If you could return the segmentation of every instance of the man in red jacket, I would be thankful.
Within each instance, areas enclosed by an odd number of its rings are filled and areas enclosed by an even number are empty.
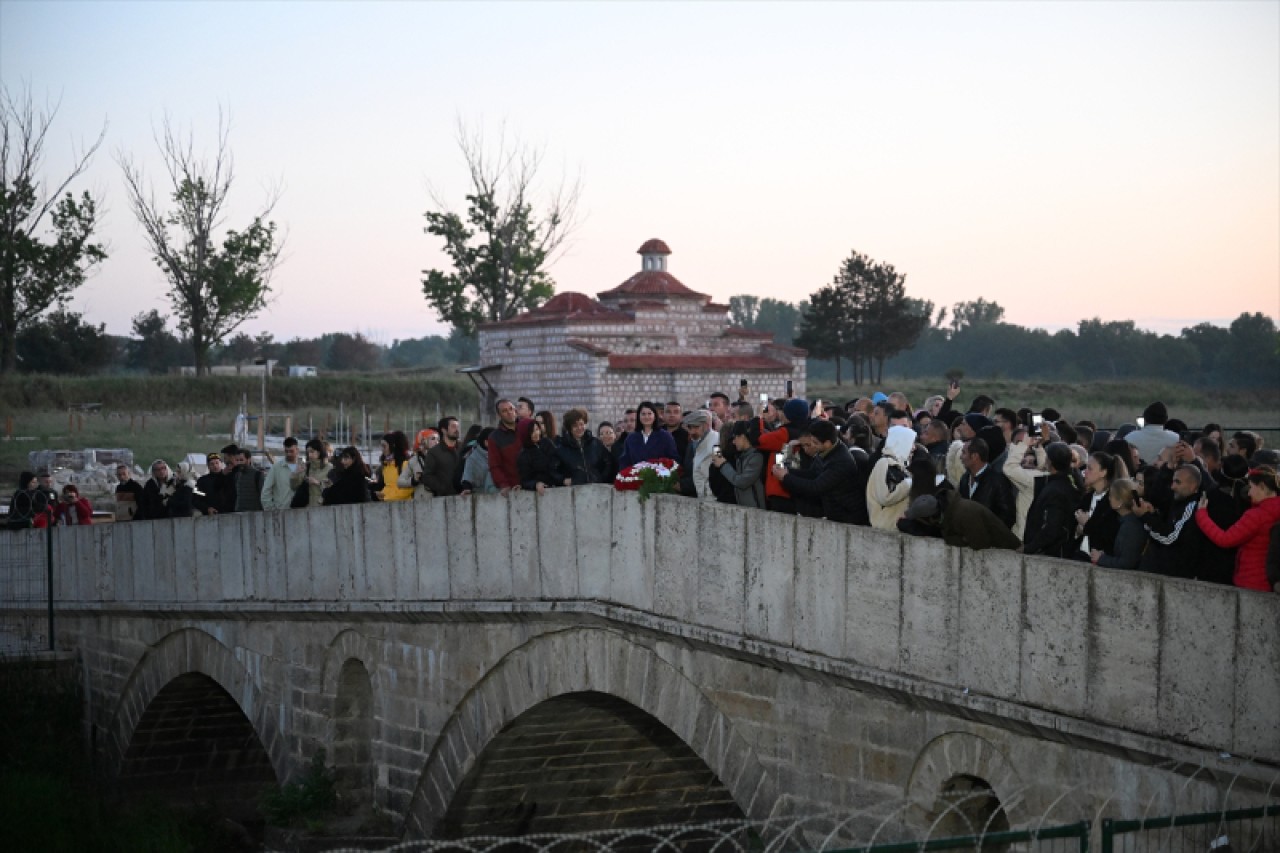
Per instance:
[[[517,417],[515,404],[506,399],[502,399],[497,402],[496,409],[499,421],[498,427],[491,433],[487,445],[491,476],[494,483],[500,490],[503,495],[520,488],[517,460],[521,450],[521,446],[516,434]]]

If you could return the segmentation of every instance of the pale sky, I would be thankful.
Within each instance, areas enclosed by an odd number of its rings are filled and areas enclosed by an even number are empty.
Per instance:
[[[107,142],[79,187],[104,193],[108,210],[101,229],[112,255],[72,302],[89,320],[126,335],[134,313],[167,306],[165,284],[130,213],[114,154],[126,151],[161,178],[151,130],[167,114],[210,147],[220,105],[230,110],[237,177],[228,225],[242,228],[272,181],[285,185],[275,218],[288,232],[287,259],[275,278],[273,305],[243,329],[287,338],[358,329],[382,341],[445,332],[421,295],[421,270],[446,263],[438,241],[423,232],[429,183],[462,207],[466,176],[453,136],[457,118],[507,132],[544,149],[547,184],[581,175],[583,223],[552,272],[558,289],[597,294],[639,270],[638,246],[655,236],[672,246],[669,270],[688,286],[723,301],[740,292],[797,301],[827,282],[853,249],[907,273],[907,294],[945,304],[982,297],[1002,304],[1011,323],[1059,328],[1095,315],[1169,333],[1204,320],[1226,323],[1245,310],[1280,317],[1280,2],[765,3],[87,2],[0,0],[0,79],[13,91],[29,81],[39,100],[62,101],[46,157],[51,174],[68,161],[73,142],[92,139],[108,121]]]

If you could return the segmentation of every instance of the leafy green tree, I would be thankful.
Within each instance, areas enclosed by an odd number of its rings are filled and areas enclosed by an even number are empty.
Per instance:
[[[842,359],[846,356],[849,343],[847,339],[852,327],[850,320],[851,308],[848,298],[848,292],[840,286],[838,276],[836,281],[819,289],[809,297],[807,310],[801,315],[799,331],[795,338],[795,344],[807,350],[811,358],[833,360],[835,365],[835,383],[838,387],[842,383]]]
[[[126,346],[126,366],[131,369],[147,371],[154,374],[164,374],[169,368],[181,365],[188,347],[166,328],[166,321],[156,309],[133,316],[132,325],[133,336]]]
[[[326,348],[324,342],[320,339],[305,339],[295,338],[285,344],[283,358],[289,365],[319,366],[325,363]]]
[[[57,113],[56,106],[46,112],[36,112],[29,89],[15,98],[6,87],[0,91],[0,233],[0,374],[12,372],[17,366],[17,343],[20,331],[53,305],[61,305],[84,281],[91,269],[108,257],[102,245],[91,241],[99,219],[98,205],[87,191],[77,198],[65,190],[84,171],[101,143],[106,129],[89,148],[74,154],[66,177],[45,184],[41,174],[45,139]]]
[[[106,334],[104,325],[94,326],[83,321],[82,315],[61,308],[24,327],[18,336],[17,346],[22,370],[28,373],[70,374],[85,375],[101,372],[115,361],[115,342]]]
[[[1230,339],[1223,352],[1219,363],[1233,383],[1247,385],[1280,386],[1280,341],[1275,323],[1270,317],[1260,312],[1246,313],[1238,316],[1229,327]]]
[[[983,324],[992,324],[1002,322],[1006,310],[993,301],[990,302],[980,297],[978,299],[966,302],[958,302],[952,307],[950,325],[953,334],[970,327]]]
[[[383,351],[377,344],[369,340],[360,332],[352,334],[338,333],[328,336],[331,340],[324,366],[337,370],[370,371],[378,369]]]
[[[283,251],[275,223],[269,219],[279,194],[274,191],[242,231],[227,230],[218,245],[215,233],[222,225],[227,200],[234,181],[233,161],[228,145],[229,123],[220,115],[216,149],[211,162],[195,154],[192,136],[179,137],[166,118],[157,142],[169,179],[171,208],[167,211],[158,203],[139,166],[121,155],[118,160],[123,172],[130,205],[142,228],[155,262],[170,283],[169,297],[183,333],[190,337],[198,375],[208,373],[211,350],[266,305],[270,292],[270,280]]]
[[[729,319],[732,324],[743,328],[754,329],[759,312],[761,301],[759,297],[748,294],[738,294],[730,297],[728,305],[730,309]]]
[[[251,336],[242,332],[231,337],[219,351],[217,360],[224,365],[235,365],[252,363],[259,355],[259,349],[257,341]]]
[[[465,217],[453,211],[433,193],[434,209],[426,212],[426,232],[442,239],[452,270],[424,269],[423,293],[443,321],[471,337],[480,323],[502,321],[544,303],[554,292],[554,283],[546,269],[574,230],[580,186],[560,187],[546,203],[544,211],[535,211],[535,183],[541,163],[541,153],[519,146],[510,147],[501,139],[496,154],[488,155],[482,134],[459,127],[458,142],[469,170],[470,186]]]

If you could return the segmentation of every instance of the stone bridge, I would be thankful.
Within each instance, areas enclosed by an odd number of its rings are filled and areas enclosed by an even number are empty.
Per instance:
[[[974,552],[890,533],[664,496],[648,501],[594,486],[528,493],[58,529],[55,533],[57,644],[77,655],[86,695],[86,734],[105,771],[125,784],[211,796],[298,777],[322,748],[350,796],[391,817],[407,837],[599,828],[726,816],[765,819],[790,814],[863,814],[878,822],[880,804],[896,804],[900,822],[927,828],[957,791],[990,789],[1011,826],[1231,806],[1266,795],[1280,765],[1280,597],[1004,552]]]

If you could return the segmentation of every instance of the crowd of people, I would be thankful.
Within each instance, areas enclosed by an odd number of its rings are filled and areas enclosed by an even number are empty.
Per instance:
[[[1055,410],[1001,409],[991,397],[979,394],[963,412],[956,407],[958,383],[914,408],[901,392],[860,397],[840,407],[799,399],[762,399],[757,411],[744,382],[735,401],[719,390],[690,412],[677,402],[642,402],[619,422],[591,425],[589,412],[575,407],[557,418],[525,397],[496,402],[496,427],[472,426],[463,436],[458,418],[446,417],[410,440],[404,432],[386,433],[373,466],[354,445],[335,450],[324,440],[285,439],[284,459],[264,471],[254,465],[250,451],[231,445],[207,456],[208,472],[193,482],[156,459],[144,484],[134,481],[127,465],[118,467],[117,496],[136,505],[135,519],[146,519],[529,490],[543,495],[548,489],[614,481],[618,472],[640,463],[676,460],[679,493],[687,497],[944,539],[949,544],[977,549],[998,548],[1280,593],[1280,456],[1251,431],[1226,434],[1216,423],[1193,430],[1155,401],[1138,420],[1111,431],[1087,420],[1071,421]],[[10,527],[89,523],[90,507],[72,485],[54,493],[48,473],[23,475],[10,509]]]

